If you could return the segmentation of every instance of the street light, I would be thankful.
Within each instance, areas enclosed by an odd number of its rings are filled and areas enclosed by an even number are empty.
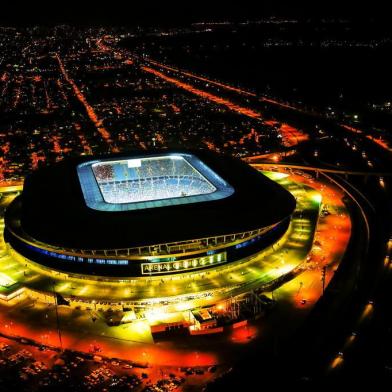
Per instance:
[[[326,273],[327,266],[323,266],[321,272],[322,288],[322,293],[324,296],[325,289]]]

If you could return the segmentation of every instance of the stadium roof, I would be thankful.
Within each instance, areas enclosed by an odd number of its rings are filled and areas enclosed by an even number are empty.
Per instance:
[[[99,157],[83,157],[67,159],[50,167],[37,170],[26,178],[22,195],[13,203],[7,212],[8,220],[20,216],[23,229],[35,239],[51,245],[80,249],[104,249],[123,248],[194,239],[242,232],[269,226],[280,221],[290,215],[295,207],[295,198],[279,185],[238,159],[219,155],[206,151],[193,151],[193,155],[206,165],[234,190],[233,194],[218,200],[208,200],[195,203],[162,206],[158,208],[149,208],[124,211],[99,211],[89,208],[86,204],[77,172],[77,166],[85,162],[108,159],[129,159],[141,156],[139,152]],[[189,153],[183,151],[164,151],[159,154],[176,154]],[[145,152],[144,157],[156,156],[158,152]]]

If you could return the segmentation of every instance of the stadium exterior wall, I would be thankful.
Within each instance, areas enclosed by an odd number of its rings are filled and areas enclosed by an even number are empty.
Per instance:
[[[111,277],[115,279],[156,276],[204,270],[215,268],[232,263],[256,254],[280,239],[288,229],[290,222],[290,216],[275,225],[267,231],[252,238],[216,249],[207,249],[195,255],[185,253],[178,257],[168,257],[155,262],[144,259],[134,259],[93,257],[89,255],[70,255],[59,250],[50,252],[39,244],[33,244],[25,241],[7,228],[4,233],[5,239],[15,251],[32,261],[54,270],[94,276]]]

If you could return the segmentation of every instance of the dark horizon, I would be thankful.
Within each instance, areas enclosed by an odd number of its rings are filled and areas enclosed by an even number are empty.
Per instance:
[[[205,1],[184,3],[185,2],[172,1],[167,4],[147,4],[140,2],[135,4],[119,2],[103,7],[92,1],[88,1],[81,4],[75,1],[66,2],[66,7],[61,7],[39,3],[21,5],[15,3],[2,5],[2,12],[0,16],[0,24],[9,26],[34,25],[54,25],[63,24],[93,26],[107,26],[114,25],[135,26],[139,25],[146,26],[178,26],[205,21],[232,21],[255,20],[271,17],[278,17],[297,18],[301,20],[319,20],[323,18],[343,18],[361,21],[375,20],[379,22],[388,22],[388,13],[383,5],[373,2],[371,6],[360,4],[352,5],[348,3],[343,4],[334,2],[323,3],[302,1],[292,2],[282,0],[262,2],[257,4],[249,2],[239,4],[222,4],[222,2],[211,4]]]

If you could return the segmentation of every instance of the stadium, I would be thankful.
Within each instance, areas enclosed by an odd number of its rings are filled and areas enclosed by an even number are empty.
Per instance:
[[[74,273],[84,273],[94,276],[105,276],[109,279],[134,277],[155,274],[180,273],[185,270],[210,268],[217,264],[234,262],[256,253],[281,236],[287,228],[295,203],[293,197],[278,185],[241,162],[204,153],[192,154],[176,153],[131,156],[68,161],[37,172],[26,179],[23,194],[9,207],[6,217],[6,238],[16,250],[33,261],[55,270]]]
[[[23,191],[6,209],[4,237],[10,252],[17,265],[20,283],[16,285],[9,284],[9,292],[21,292],[40,301],[53,302],[53,290],[64,298],[72,307],[91,309],[91,304],[124,309],[145,309],[164,306],[168,312],[205,306],[257,289],[262,282],[270,281],[280,276],[283,270],[272,276],[270,271],[263,275],[257,269],[269,265],[264,259],[290,233],[294,233],[292,216],[296,206],[296,200],[292,194],[277,183],[240,160],[204,151],[165,151],[161,152],[131,153],[97,157],[81,157],[65,160],[53,166],[40,169],[30,174],[25,180]]]

